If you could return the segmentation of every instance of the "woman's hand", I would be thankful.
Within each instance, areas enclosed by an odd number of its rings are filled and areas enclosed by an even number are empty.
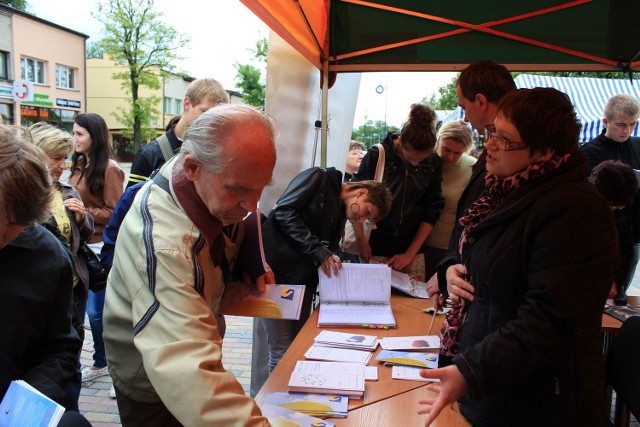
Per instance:
[[[77,224],[80,225],[84,224],[86,210],[82,201],[78,199],[74,198],[69,198],[65,200],[64,199],[63,203],[65,207],[74,213],[74,217]]]
[[[402,254],[397,254],[393,256],[388,260],[387,265],[388,265],[395,270],[402,271],[414,261],[415,255],[406,252]]]
[[[467,383],[459,370],[455,365],[451,365],[444,368],[434,369],[424,369],[420,371],[420,376],[429,379],[439,379],[440,383],[431,384],[426,387],[430,390],[439,393],[436,398],[419,399],[419,403],[425,407],[419,409],[418,414],[429,414],[425,422],[425,426],[429,426],[437,417],[445,406],[451,404],[459,399],[468,389]]]
[[[428,296],[432,302],[432,306],[434,310],[434,315],[441,310],[445,303],[444,295],[440,295],[440,291],[437,277],[437,273],[434,273],[432,277],[428,280],[426,288]]]
[[[327,276],[327,277],[331,277],[332,270],[336,276],[342,267],[342,263],[340,259],[337,255],[331,255],[324,260],[321,266],[323,271]]]
[[[447,288],[450,297],[453,302],[457,303],[461,297],[471,301],[475,300],[473,294],[475,290],[474,286],[466,280],[467,274],[467,270],[465,266],[461,264],[456,264],[449,267],[446,272]]]

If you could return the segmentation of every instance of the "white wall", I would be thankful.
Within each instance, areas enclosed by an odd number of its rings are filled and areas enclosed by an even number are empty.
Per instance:
[[[312,166],[313,151],[314,143],[317,137],[315,165],[320,166],[320,149],[321,141],[320,130],[315,128],[315,121],[321,119],[321,104],[320,71],[272,31],[269,38],[268,51],[266,96],[265,109],[276,120],[278,158],[274,173],[273,185],[265,188],[260,204],[262,213],[268,214],[291,180],[300,172]],[[334,166],[343,172],[351,135],[360,82],[360,74],[339,74],[335,84],[329,91],[328,114],[327,166]]]

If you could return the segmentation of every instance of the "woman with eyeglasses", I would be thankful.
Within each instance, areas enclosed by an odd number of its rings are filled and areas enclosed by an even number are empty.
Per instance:
[[[580,126],[569,97],[553,88],[519,89],[505,96],[499,105],[494,127],[488,128],[486,189],[460,220],[464,228],[458,247],[461,263],[448,271],[447,282],[450,296],[457,304],[457,316],[448,317],[443,328],[441,356],[452,356],[451,365],[438,369],[421,371],[422,377],[441,380],[441,384],[427,386],[438,393],[437,398],[421,400],[419,413],[427,413],[426,426],[435,419],[443,407],[457,400],[462,414],[473,426],[518,425],[597,425],[603,423],[606,414],[601,326],[602,311],[619,259],[615,226],[610,208],[587,179],[589,171],[586,161],[577,148]]]
[[[345,222],[362,223],[367,219],[376,221],[384,217],[389,211],[391,203],[391,194],[382,183],[373,181],[351,182],[342,182],[342,173],[332,167],[328,168],[313,167],[302,172],[292,180],[262,226],[263,244],[266,259],[274,274],[276,283],[306,285],[300,318],[296,321],[268,319],[260,319],[266,329],[269,352],[269,372],[273,370],[295,337],[311,314],[313,299],[317,289],[319,267],[328,276],[338,273],[343,265],[337,255],[340,240],[344,231]]]

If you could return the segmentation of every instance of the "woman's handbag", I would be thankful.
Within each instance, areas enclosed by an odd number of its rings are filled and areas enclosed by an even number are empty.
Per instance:
[[[355,234],[352,223],[347,221],[345,228],[341,246],[342,251],[345,252],[357,255],[359,252]],[[385,148],[379,143],[374,145],[378,148],[379,154],[374,180],[378,182],[382,182],[384,173],[385,155]],[[368,241],[372,230],[376,228],[375,223],[368,220],[363,222],[364,235],[366,240]]]
[[[98,292],[103,291],[106,287],[108,272],[102,265],[98,257],[88,246],[85,242],[81,242],[77,252],[77,256],[83,259],[88,271],[89,279],[89,289],[94,292]]]

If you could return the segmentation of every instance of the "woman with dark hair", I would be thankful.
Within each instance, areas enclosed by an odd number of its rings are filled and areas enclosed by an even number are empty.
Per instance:
[[[463,227],[458,249],[460,262],[446,272],[449,296],[457,304],[449,313],[443,329],[440,358],[451,357],[451,365],[437,369],[420,371],[422,377],[441,380],[440,386],[427,386],[430,390],[439,392],[438,397],[419,401],[425,406],[418,413],[429,413],[425,425],[432,423],[443,407],[457,400],[462,414],[473,426],[516,425],[541,425],[574,426],[603,424],[606,412],[601,326],[602,310],[618,264],[619,252],[611,209],[588,180],[588,165],[577,147],[580,126],[569,97],[553,88],[519,89],[506,95],[500,103],[494,125],[487,126],[485,191],[468,209],[460,221]]]
[[[368,263],[372,256],[387,257],[389,266],[396,270],[403,270],[411,267],[416,257],[421,251],[424,242],[430,234],[444,204],[441,187],[443,165],[441,159],[434,151],[436,139],[436,115],[434,110],[427,105],[412,104],[409,119],[395,140],[390,133],[382,143],[385,153],[385,162],[383,182],[393,195],[393,199],[390,213],[382,220],[376,223],[376,228],[371,233],[369,241],[365,240],[362,224],[353,224],[360,258]],[[352,182],[374,179],[379,153],[375,146],[367,151],[357,173],[353,175]]]
[[[116,161],[107,125],[101,116],[91,113],[77,115],[73,127],[73,136],[75,147],[75,151],[72,157],[71,174],[69,181],[78,191],[86,209],[94,220],[95,229],[92,238],[87,242],[90,248],[99,255],[102,245],[102,233],[110,218],[114,208],[123,192],[124,180],[124,173]],[[94,365],[82,370],[82,382],[86,381],[108,374],[107,364],[102,337],[102,313],[104,305],[104,291],[96,293],[89,290],[87,305],[87,310],[94,342]]]

